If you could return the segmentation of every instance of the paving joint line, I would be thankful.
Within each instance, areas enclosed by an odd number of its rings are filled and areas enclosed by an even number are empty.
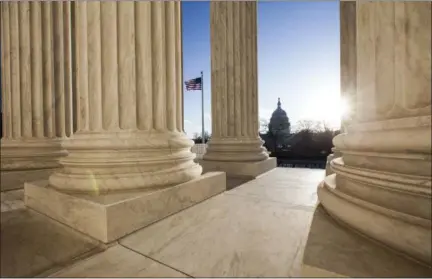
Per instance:
[[[160,261],[142,253],[136,250],[126,246],[119,242],[119,246],[120,245],[125,248],[142,256],[158,263],[162,265],[178,272],[182,274],[188,276],[186,277],[194,278],[194,277],[178,269],[168,265]]]

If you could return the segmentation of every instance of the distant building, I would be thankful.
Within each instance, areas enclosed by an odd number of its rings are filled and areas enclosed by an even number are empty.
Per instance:
[[[277,157],[278,166],[283,167],[297,167],[320,168],[325,168],[327,154],[331,152],[332,143],[331,142],[332,135],[330,135],[330,139],[325,133],[321,134],[316,134],[306,131],[300,131],[296,133],[291,133],[291,127],[289,119],[285,110],[282,109],[280,98],[278,98],[277,106],[270,119],[267,133],[259,135],[265,141],[265,146],[272,154],[271,156]]]
[[[265,141],[265,145],[269,151],[273,151],[277,148],[282,148],[287,147],[292,139],[291,129],[291,125],[288,117],[286,112],[282,108],[280,98],[278,98],[277,107],[271,116],[268,128],[268,132],[265,134],[260,134],[261,138]]]

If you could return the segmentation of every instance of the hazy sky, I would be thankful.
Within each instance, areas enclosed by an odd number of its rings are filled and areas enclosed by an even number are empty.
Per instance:
[[[268,119],[275,108],[278,96],[293,125],[301,119],[325,120],[333,126],[337,126],[339,122],[338,102],[340,93],[339,78],[340,64],[339,59],[339,1],[319,2],[288,2],[258,2],[258,72],[260,117]],[[206,130],[211,131],[211,95],[210,57],[209,2],[182,2],[183,12],[183,46],[184,76],[185,80],[197,77],[204,71],[205,112],[205,122]],[[185,130],[189,136],[201,131],[201,91],[184,91],[185,125]]]

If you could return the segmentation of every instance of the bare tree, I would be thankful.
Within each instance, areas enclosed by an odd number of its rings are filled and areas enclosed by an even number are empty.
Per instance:
[[[316,121],[315,127],[313,128],[314,132],[333,132],[334,130],[334,129],[330,127],[329,123],[327,121],[323,120],[324,121]]]
[[[304,131],[312,132],[313,133],[335,131],[330,126],[328,122],[324,120],[322,121],[318,121],[306,119],[297,122],[295,131],[297,132]]]
[[[304,119],[305,120],[301,120],[297,121],[296,126],[296,132],[305,131],[314,132],[317,127],[317,121],[310,120]]]
[[[268,132],[269,128],[268,129],[269,125],[269,121],[268,120],[264,118],[260,118],[260,130],[259,130],[261,134],[264,134]]]
[[[196,143],[202,143],[202,135],[199,133],[194,133],[193,136],[192,140]],[[205,142],[208,142],[210,140],[211,136],[208,131],[205,131],[204,134],[204,138]]]

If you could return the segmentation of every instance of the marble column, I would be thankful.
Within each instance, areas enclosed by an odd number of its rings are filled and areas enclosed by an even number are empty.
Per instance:
[[[190,151],[193,143],[183,132],[182,114],[181,19],[181,2],[111,1],[74,2],[74,37],[73,46],[76,64],[75,76],[77,92],[77,131],[68,139],[63,141],[63,146],[69,154],[59,161],[63,167],[50,176],[49,180],[40,184],[26,184],[26,202],[28,206],[99,240],[109,242],[225,190],[225,173],[213,173],[202,176],[202,167],[194,162],[195,155]]]
[[[341,131],[344,132],[348,125],[354,121],[356,109],[355,105],[356,97],[357,69],[356,37],[356,1],[340,1],[340,72],[341,70],[340,79],[341,98],[348,107],[348,112],[343,116],[341,126]]]
[[[59,189],[72,191],[93,192],[96,186],[99,192],[144,188],[177,184],[197,178],[201,175],[202,168],[193,161],[194,156],[189,150],[193,144],[182,131],[182,117],[181,66],[180,31],[178,27],[180,20],[180,3],[164,3],[126,2],[122,3],[80,2],[75,5],[76,24],[75,45],[77,69],[76,75],[78,102],[77,132],[70,140],[63,143],[70,155],[60,161],[64,168],[49,178],[51,185]]]
[[[59,167],[58,159],[66,154],[60,146],[60,140],[70,135],[71,96],[69,76],[70,68],[66,62],[69,53],[63,42],[68,39],[64,27],[67,20],[70,3],[50,2],[1,2],[1,40],[2,44],[1,53],[2,79],[3,137],[1,141],[1,158],[2,190],[22,187],[24,181],[46,179],[53,169]]]
[[[356,60],[357,62],[356,43],[356,1],[340,1],[340,68],[340,88],[342,101],[348,106],[347,114],[342,116],[341,123],[341,129],[342,134],[346,130],[348,126],[355,118],[355,109],[357,73]],[[326,176],[332,174],[333,172],[330,165],[331,160],[341,157],[341,153],[336,148],[332,148],[333,153],[327,157],[326,170]]]
[[[431,28],[432,3],[428,2],[357,2],[357,51],[357,70],[356,111],[354,123],[348,126],[346,133],[338,135],[333,142],[342,153],[342,158],[331,160],[331,166],[335,173],[327,177],[318,189],[319,200],[330,214],[363,234],[381,242],[391,248],[430,265],[431,259],[431,212],[432,208],[431,189]]]
[[[202,162],[204,170],[213,169],[219,169],[225,171],[229,174],[238,175],[256,176],[263,172],[275,167],[275,160],[269,158],[259,134],[258,107],[257,58],[257,2],[224,2],[212,1],[210,5],[211,15],[211,59],[212,81],[212,136]]]

